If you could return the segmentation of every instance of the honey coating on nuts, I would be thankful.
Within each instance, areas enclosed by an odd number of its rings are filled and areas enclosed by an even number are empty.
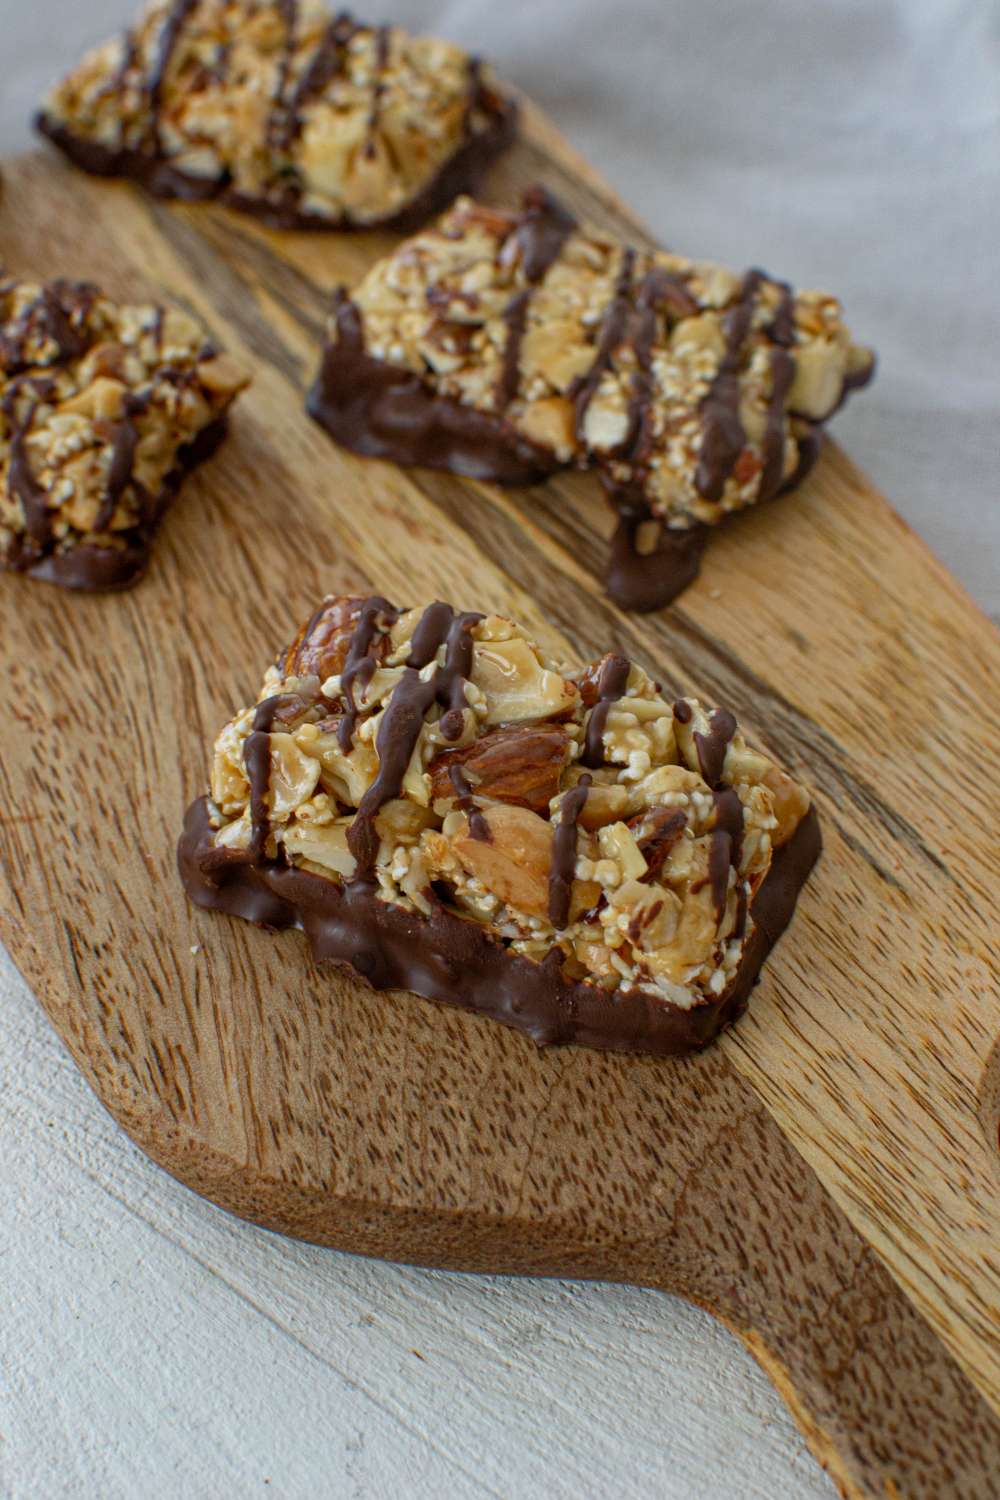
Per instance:
[[[47,285],[0,276],[0,559],[30,550],[66,552],[83,543],[100,548],[118,549],[154,517],[165,481],[175,471],[179,452],[222,417],[249,379],[230,360],[207,347],[204,331],[181,311],[148,305],[119,305],[84,283],[56,282]],[[36,495],[39,514],[32,522],[26,515],[23,495],[28,487]],[[114,466],[127,424],[128,451],[119,453],[117,485]],[[31,539],[41,529],[47,533],[44,543]]]
[[[361,316],[366,350],[374,358],[415,372],[438,395],[499,419],[564,464],[597,464],[610,488],[639,500],[672,528],[713,525],[793,481],[817,426],[832,414],[847,390],[869,378],[872,354],[853,342],[836,299],[820,291],[791,292],[783,283],[755,272],[749,326],[738,351],[734,407],[743,435],[716,495],[698,474],[706,449],[705,401],[723,369],[730,316],[744,294],[744,278],[719,265],[663,252],[633,251],[597,230],[578,225],[538,282],[529,283],[519,245],[520,216],[487,208],[463,196],[437,221],[374,266],[351,296]],[[523,292],[528,294],[514,396],[508,401],[500,378],[511,329],[504,313]],[[658,276],[669,289],[655,299],[649,347],[643,352],[643,287]],[[599,362],[602,336],[618,296],[625,301],[617,339]],[[787,355],[791,362],[787,392],[776,369]],[[335,321],[328,337],[336,344],[339,334]],[[581,397],[591,375],[594,388]]]
[[[753,899],[770,867],[773,851],[790,839],[810,806],[808,793],[763,753],[748,746],[738,728],[718,749],[722,778],[709,787],[702,771],[705,741],[733,722],[689,698],[670,704],[640,665],[630,664],[624,694],[608,708],[601,743],[604,764],[581,764],[602,662],[572,674],[550,660],[514,621],[493,614],[471,625],[472,661],[456,738],[445,737],[441,705],[432,705],[420,727],[399,794],[377,812],[378,851],[373,874],[379,898],[426,915],[439,900],[523,956],[540,961],[558,946],[566,975],[615,991],[641,990],[685,1009],[725,994],[753,930]],[[290,693],[270,730],[265,853],[329,880],[351,880],[358,872],[348,839],[357,807],[380,771],[376,739],[406,668],[421,609],[377,616],[369,676],[347,682],[358,715],[344,743],[345,667],[363,599],[328,599],[263,680],[258,702]],[[247,849],[252,837],[251,791],[244,756],[256,709],[247,706],[226,725],[215,743],[209,806],[218,848]],[[579,818],[568,920],[555,928],[549,914],[554,845],[566,795],[586,774],[592,780]],[[736,806],[742,835],[713,878],[722,822],[731,821]],[[422,672],[433,673],[443,660],[444,647]],[[471,799],[460,807],[463,777]]]

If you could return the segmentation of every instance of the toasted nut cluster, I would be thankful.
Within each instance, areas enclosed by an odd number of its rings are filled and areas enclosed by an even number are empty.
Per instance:
[[[39,124],[86,167],[148,177],[161,190],[206,197],[225,191],[247,205],[322,223],[368,224],[391,219],[423,195],[458,154],[510,129],[514,108],[497,94],[489,72],[458,47],[439,40],[412,37],[396,27],[364,27],[342,12],[334,18],[321,0],[155,0],[133,31],[92,51],[46,98]]]
[[[680,529],[709,524],[777,492],[803,468],[816,428],[832,414],[849,388],[865,383],[873,368],[872,354],[852,342],[835,298],[820,292],[793,293],[786,285],[753,270],[742,277],[720,266],[667,253],[637,251],[573,221],[549,199],[549,224],[537,192],[520,214],[502,213],[462,197],[435,223],[375,266],[352,295],[368,356],[416,373],[436,395],[495,418],[562,464],[598,465],[611,493]],[[330,327],[331,344],[343,338],[343,309]]]
[[[87,284],[61,281],[45,284],[0,278],[0,562],[86,588],[82,567],[73,580],[73,554],[82,547],[99,577],[121,584],[130,578],[115,575],[116,568],[135,570],[156,520],[201,440],[217,429],[232,401],[249,380],[231,361],[208,346],[199,326],[181,312],[152,305],[118,305]]]
[[[258,704],[237,714],[216,740],[209,806],[216,860],[284,861],[335,882],[367,881],[383,900],[427,916],[436,902],[477,923],[516,953],[540,962],[558,948],[564,976],[617,992],[643,991],[685,1009],[727,993],[754,928],[753,903],[777,847],[789,841],[809,807],[809,795],[765,755],[747,745],[731,715],[688,698],[668,703],[642,667],[612,655],[572,676],[548,659],[514,622],[495,615],[457,614],[445,605],[399,611],[382,599],[328,598],[265,678]]]

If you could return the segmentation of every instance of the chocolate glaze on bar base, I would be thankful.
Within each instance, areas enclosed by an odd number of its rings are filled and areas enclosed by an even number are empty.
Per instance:
[[[685,1009],[641,991],[609,994],[596,985],[564,978],[558,949],[540,963],[510,951],[477,922],[457,915],[437,901],[426,918],[380,898],[370,880],[339,883],[275,860],[219,862],[205,797],[190,805],[178,849],[178,868],[188,896],[200,907],[221,911],[272,929],[300,928],[306,934],[316,961],[348,966],[376,990],[405,989],[427,998],[480,1013],[525,1033],[540,1046],[576,1043],[599,1049],[672,1056],[703,1047],[743,1012],[762,965],[791,919],[799,893],[822,849],[816,810],[810,809],[786,844],[775,851],[770,869],[753,902],[754,930],[736,974],[722,995]]]
[[[647,511],[621,511],[611,542],[605,585],[609,598],[622,609],[630,612],[647,613],[666,607],[699,575],[703,552],[708,540],[709,527],[698,525],[682,530],[672,530],[662,525],[653,548],[647,552],[639,551],[636,534],[644,523],[655,518]]]
[[[35,128],[57,146],[76,166],[92,175],[134,180],[157,197],[192,202],[219,200],[280,230],[332,231],[381,229],[410,233],[446,207],[460,193],[474,191],[491,162],[511,145],[517,133],[518,109],[513,101],[492,96],[491,124],[466,140],[419,192],[401,208],[382,218],[358,222],[346,216],[335,219],[301,210],[294,186],[278,197],[257,197],[235,191],[227,178],[199,177],[176,170],[161,151],[111,147],[78,136],[41,112],[35,116]]]
[[[307,411],[341,445],[364,456],[386,459],[402,465],[430,467],[502,485],[529,485],[564,468],[551,452],[533,443],[508,425],[457,401],[436,396],[416,374],[372,357],[365,352],[361,323],[353,303],[340,292],[335,309],[341,340],[325,350],[320,373],[307,398]]]
[[[142,523],[121,535],[122,546],[113,547],[84,543],[61,550],[40,551],[28,542],[0,556],[0,566],[35,579],[79,592],[102,592],[128,589],[140,581],[147,569],[157,529],[188,473],[212,456],[225,437],[228,424],[226,418],[221,418],[202,430],[192,442],[178,451],[176,464],[164,480],[159,494],[152,501]]]

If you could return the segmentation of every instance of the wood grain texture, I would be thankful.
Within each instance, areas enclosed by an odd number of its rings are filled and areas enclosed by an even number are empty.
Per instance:
[[[736,522],[712,542],[700,581],[666,614],[627,619],[605,601],[598,581],[611,519],[592,479],[567,477],[518,492],[352,459],[307,421],[300,397],[313,372],[329,286],[356,278],[389,243],[384,237],[281,237],[219,210],[166,207],[36,155],[11,164],[0,220],[0,247],[15,269],[95,275],[116,295],[164,294],[190,308],[257,373],[226,447],[190,485],[163,530],[150,580],[125,598],[78,600],[13,579],[0,592],[7,722],[19,725],[2,761],[3,936],[98,1095],[155,1160],[225,1207],[290,1233],[368,1253],[439,1265],[622,1278],[681,1291],[735,1327],[775,1379],[814,1449],[849,1494],[990,1497],[1000,1468],[1000,1347],[996,1064],[987,1062],[1000,1028],[990,951],[997,848],[984,826],[999,737],[987,685],[1000,665],[995,635],[951,579],[834,447],[800,495]],[[439,596],[513,612],[562,654],[594,655],[612,645],[652,665],[661,679],[731,705],[748,727],[817,789],[827,850],[745,1019],[714,1051],[683,1063],[536,1051],[521,1036],[407,996],[381,997],[312,967],[303,942],[190,911],[172,872],[181,808],[202,787],[212,735],[256,681],[260,665],[323,591],[372,586],[400,599]],[[636,235],[620,204],[530,110],[528,139],[490,182],[497,200],[539,176],[590,218]]]

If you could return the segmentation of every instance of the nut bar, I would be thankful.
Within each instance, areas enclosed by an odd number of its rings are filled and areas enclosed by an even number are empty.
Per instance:
[[[232,362],[209,346],[199,325],[177,310],[150,305],[118,305],[90,284],[61,280],[40,284],[0,275],[0,565],[72,589],[99,590],[128,587],[145,571],[156,525],[180,486],[184,473],[209,456],[224,435],[227,409],[249,380]]]
[[[237,713],[216,740],[209,795],[191,804],[179,848],[179,870],[191,900],[271,928],[303,928],[317,959],[348,965],[377,989],[400,988],[486,1014],[544,1044],[575,1042],[604,1049],[670,1054],[702,1046],[743,1010],[762,961],[785,927],[820,848],[818,823],[807,792],[763,754],[747,745],[731,714],[684,697],[670,704],[641,666],[613,654],[570,676],[553,663],[509,619],[434,605],[400,611],[381,597],[326,598],[265,678],[257,703]]]
[[[476,182],[486,164],[510,142],[516,130],[516,107],[499,92],[490,70],[449,42],[411,36],[396,27],[359,25],[346,11],[335,16],[318,0],[160,0],[150,5],[135,29],[93,51],[48,95],[36,123],[76,164],[93,173],[136,178],[157,194],[196,200],[221,196],[281,228],[417,227]]]
[[[638,251],[576,222],[555,200],[537,187],[527,193],[520,213],[499,212],[462,197],[434,224],[376,264],[352,295],[338,291],[321,370],[310,396],[309,410],[338,441],[361,453],[434,466],[501,483],[528,483],[564,466],[596,466],[621,520],[612,548],[608,591],[626,609],[650,609],[668,603],[696,574],[708,530],[732,513],[797,485],[816,455],[819,430],[850,389],[868,382],[874,364],[871,352],[853,344],[835,299],[821,292],[797,292],[756,270],[741,276],[722,267],[658,251]]]

